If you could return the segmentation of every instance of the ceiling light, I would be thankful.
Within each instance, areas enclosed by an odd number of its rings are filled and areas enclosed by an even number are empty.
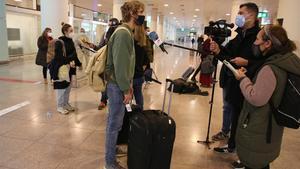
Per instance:
[[[85,16],[88,14],[83,13],[80,15]]]
[[[175,12],[170,12],[170,15],[173,15],[174,13]]]
[[[101,7],[103,5],[101,4],[97,4],[98,7]]]
[[[230,16],[232,14],[228,13],[227,12],[226,16]]]
[[[13,0],[17,2],[22,2],[22,0]]]
[[[165,8],[166,7],[170,6],[168,4],[164,4]]]
[[[196,10],[195,8],[195,11],[199,11],[201,10],[197,8]]]
[[[199,16],[195,15],[193,17],[197,18]]]
[[[194,22],[197,20],[195,19],[191,20]]]

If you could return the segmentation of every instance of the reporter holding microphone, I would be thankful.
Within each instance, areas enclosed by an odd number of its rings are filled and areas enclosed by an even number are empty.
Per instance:
[[[258,6],[254,3],[246,3],[241,5],[235,22],[238,27],[235,31],[237,32],[237,36],[229,42],[225,47],[221,46],[221,47],[214,41],[211,42],[210,49],[214,54],[217,59],[221,61],[226,60],[232,64],[236,68],[245,67],[247,70],[247,76],[251,78],[254,77],[255,73],[262,64],[263,64],[264,58],[258,58],[254,57],[252,50],[252,46],[255,40],[256,40],[256,36],[260,30],[257,16],[259,11]],[[229,144],[221,147],[215,147],[213,151],[226,154],[229,153],[234,153],[236,148],[235,141],[235,137],[238,120],[240,113],[242,109],[244,98],[239,87],[239,81],[235,77],[231,71],[223,64],[220,75],[220,85],[223,90],[223,121],[222,130],[211,138],[215,141],[223,140],[229,137],[228,143]],[[238,162],[233,162],[233,168],[242,165]]]
[[[237,147],[237,153],[241,161],[245,165],[245,169],[270,169],[269,164],[277,158],[280,153],[283,134],[283,127],[278,125],[273,115],[275,113],[273,108],[277,108],[282,100],[285,99],[284,94],[287,84],[287,73],[291,73],[297,76],[300,76],[300,58],[292,52],[296,50],[296,44],[288,38],[287,33],[280,25],[269,25],[264,27],[259,33],[252,49],[255,57],[265,59],[264,65],[258,70],[254,78],[250,78],[247,74],[247,69],[242,67],[235,76],[240,82],[240,88],[245,99],[238,124],[236,137]]]

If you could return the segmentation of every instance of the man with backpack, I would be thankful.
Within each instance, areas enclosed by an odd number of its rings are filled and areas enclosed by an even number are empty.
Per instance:
[[[104,169],[123,169],[124,167],[117,163],[116,158],[116,145],[118,133],[122,126],[125,109],[125,105],[127,105],[131,102],[133,90],[132,89],[132,83],[135,67],[135,60],[134,41],[132,32],[136,25],[143,25],[145,17],[143,14],[145,8],[144,4],[138,1],[131,1],[129,2],[125,2],[121,8],[123,24],[115,31],[114,35],[110,38],[107,46],[108,50],[107,54],[106,71],[105,69],[106,77],[108,82],[107,87],[107,92],[109,100],[109,111],[107,121],[106,135],[105,154],[105,165]]]

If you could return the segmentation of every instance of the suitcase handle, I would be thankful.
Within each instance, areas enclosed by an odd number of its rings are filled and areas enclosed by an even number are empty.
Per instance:
[[[169,82],[171,85],[171,89],[169,99],[169,101],[167,113],[169,116],[170,112],[172,98],[172,94],[174,90],[174,81],[170,79],[166,79],[165,88],[163,101],[162,112],[163,113],[165,108],[166,96],[168,86]]]

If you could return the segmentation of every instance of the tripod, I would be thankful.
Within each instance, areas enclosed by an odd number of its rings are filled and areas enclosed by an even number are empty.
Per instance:
[[[212,141],[210,141],[209,136],[210,138],[210,134],[211,120],[213,107],[214,99],[215,88],[217,81],[216,79],[217,75],[217,66],[216,64],[214,72],[213,81],[212,93],[210,103],[209,101],[210,107],[209,117],[208,126],[206,140],[202,141],[198,140],[197,143],[201,144],[205,144],[208,148],[209,150],[210,148],[210,144],[215,143]]]

